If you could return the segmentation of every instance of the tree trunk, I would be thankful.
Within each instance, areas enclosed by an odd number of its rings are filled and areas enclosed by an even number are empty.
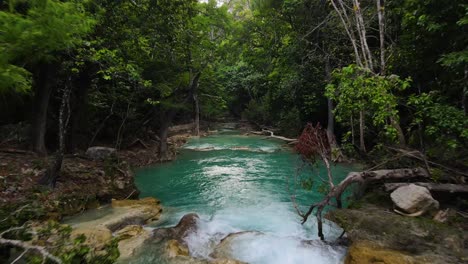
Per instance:
[[[384,5],[380,3],[384,1],[385,0],[376,0],[378,16],[379,27],[380,45],[380,72],[382,76],[385,75],[386,66],[385,65],[385,32],[384,11]]]
[[[396,129],[398,138],[399,144],[401,147],[405,147],[406,145],[406,141],[403,130],[402,129],[399,123],[394,117],[390,117],[390,121],[393,127]]]
[[[372,54],[369,48],[367,41],[367,37],[366,28],[361,10],[360,6],[360,2],[357,0],[353,0],[354,4],[354,5],[353,9],[355,14],[356,20],[356,25],[358,33],[361,39],[361,46],[363,49],[363,56],[365,60],[365,63],[372,72],[374,70]]]
[[[364,121],[364,117],[365,115],[363,110],[361,110],[360,113],[359,123],[360,139],[360,150],[365,153],[366,153],[366,148],[365,143],[364,132],[365,128]]]
[[[335,0],[330,1],[333,7],[338,14],[347,34],[350,40],[353,47],[356,62],[358,66],[363,67],[362,62],[360,54],[359,55],[357,40],[354,34],[354,30],[353,29],[345,8],[344,5],[341,0],[337,0],[339,7],[335,2]]]
[[[168,138],[169,126],[171,125],[172,121],[175,116],[177,111],[175,109],[171,109],[165,113],[161,115],[161,123],[159,131],[159,135],[160,141],[159,150],[160,160],[168,160],[169,156],[168,155],[168,144],[167,140]]]
[[[75,102],[73,107],[70,128],[67,145],[67,152],[72,153],[77,149],[78,134],[82,127],[89,123],[82,121],[87,121],[84,117],[85,112],[87,103],[88,92],[91,85],[91,78],[87,70],[85,70],[77,81],[78,86],[75,90]]]
[[[334,132],[334,116],[333,112],[334,108],[333,100],[329,98],[327,98],[327,113],[328,117],[327,128],[327,135],[329,143],[329,145],[333,148],[337,148],[336,144]],[[328,55],[325,62],[326,79],[329,81],[331,80],[331,74],[330,59]]]
[[[195,136],[200,136],[200,109],[198,95],[199,79],[201,75],[200,71],[199,73],[196,74],[192,80],[191,85],[191,91],[194,104],[195,115],[194,120],[195,118],[195,125],[194,132]]]
[[[69,85],[66,85],[63,92],[59,114],[59,148],[55,156],[55,160],[52,166],[46,171],[44,175],[39,181],[40,184],[48,186],[54,188],[62,166],[64,156],[65,148],[66,129],[68,125],[70,117],[70,110],[69,99],[71,91],[71,87],[69,82]]]
[[[200,113],[199,102],[197,94],[194,94],[193,98],[194,102],[195,114],[195,125],[194,132],[195,136],[200,136]]]
[[[173,108],[167,111],[166,113],[161,115],[161,125],[159,130],[160,144],[159,149],[160,153],[160,157],[163,161],[168,158],[168,148],[167,143],[168,131],[169,127],[173,120],[173,119],[177,113],[177,109]],[[183,104],[187,103],[191,100],[193,100],[196,93],[197,92],[198,82],[201,75],[201,72],[196,73],[190,82],[189,89],[189,93],[186,98],[182,102]]]
[[[35,85],[33,108],[32,118],[31,135],[31,140],[32,150],[37,153],[41,155],[47,155],[47,150],[45,144],[45,138],[47,126],[47,114],[50,98],[52,91],[52,86],[49,82],[49,71],[50,73],[49,65],[43,65],[43,67],[39,70],[35,79],[34,87]]]
[[[464,111],[465,115],[468,114],[468,105],[467,101],[468,89],[466,84],[468,79],[468,66],[465,66],[464,75],[465,83],[464,87],[462,91],[462,107]]]

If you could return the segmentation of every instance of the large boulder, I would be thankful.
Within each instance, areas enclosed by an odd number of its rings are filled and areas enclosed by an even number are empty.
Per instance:
[[[199,219],[199,215],[192,213],[183,216],[179,222],[175,227],[167,228],[160,228],[153,231],[153,236],[157,241],[166,240],[176,240],[180,243],[185,245],[184,238],[188,236],[189,234],[197,231],[197,223]]]
[[[422,214],[426,211],[439,208],[439,203],[431,195],[428,189],[424,187],[411,184],[409,185],[400,187],[391,193],[391,198],[393,202],[397,208],[402,210],[405,214]]]
[[[91,147],[87,149],[86,154],[87,157],[93,160],[106,160],[106,159],[115,155],[116,155],[116,149],[114,148],[105,147],[95,146],[96,147]]]

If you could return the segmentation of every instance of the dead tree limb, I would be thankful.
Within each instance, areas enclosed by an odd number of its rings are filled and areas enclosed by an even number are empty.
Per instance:
[[[406,179],[404,180],[415,178],[428,178],[429,176],[428,172],[424,169],[420,168],[415,168],[413,169],[408,168],[404,169],[384,170],[357,172],[352,172],[348,174],[346,178],[337,185],[334,186],[322,201],[311,205],[305,214],[300,213],[300,216],[303,218],[302,223],[306,222],[311,214],[312,214],[316,208],[316,218],[317,216],[319,237],[324,241],[324,236],[322,228],[322,213],[325,207],[330,204],[334,198],[338,204],[343,193],[351,184],[356,183],[362,184],[372,182],[393,179]]]
[[[23,154],[32,155],[36,155],[36,153],[31,151],[17,149],[13,149],[10,148],[6,149],[0,149],[1,154],[2,153],[13,154]]]
[[[410,150],[395,148],[391,147],[387,147],[388,149],[401,153],[402,155],[410,157],[424,162],[424,163],[432,165],[440,168],[444,170],[450,171],[456,173],[465,177],[468,177],[468,173],[462,172],[452,168],[446,166],[426,159],[424,155],[419,151],[415,150]]]
[[[468,185],[454,184],[446,184],[430,183],[420,182],[417,182],[413,183],[388,183],[384,184],[385,191],[389,192],[394,190],[400,187],[405,186],[412,184],[420,186],[425,187],[431,191],[441,192],[456,193],[468,193]]]
[[[43,259],[42,263],[45,263],[47,259],[48,259],[58,264],[63,264],[62,260],[48,252],[46,248],[41,246],[33,245],[25,241],[12,239],[7,239],[3,236],[14,231],[22,230],[26,228],[27,224],[26,223],[21,226],[15,227],[10,228],[0,233],[0,245],[6,245],[21,248],[24,250],[12,263],[19,261],[28,251],[35,251],[41,255]]]
[[[279,136],[275,135],[273,131],[264,129],[261,130],[263,131],[254,131],[250,132],[250,133],[258,135],[262,135],[269,134],[269,137],[279,139],[290,143],[287,144],[293,144],[297,142],[297,139],[282,137],[284,136]]]
[[[44,260],[48,259],[56,263],[61,264],[62,262],[61,260],[47,251],[44,247],[32,245],[24,241],[18,240],[14,240],[10,239],[0,238],[0,245],[7,245],[22,248],[26,251],[35,251],[42,255],[43,259]]]

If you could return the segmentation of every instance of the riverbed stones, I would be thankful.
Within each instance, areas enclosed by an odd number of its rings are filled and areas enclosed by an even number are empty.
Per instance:
[[[434,199],[427,188],[415,185],[414,183],[409,185],[400,187],[391,193],[391,198],[395,206],[403,211],[403,213],[410,214],[422,214],[426,211],[439,208],[439,202]]]
[[[98,146],[94,146],[96,147],[91,147],[87,149],[86,154],[87,157],[93,160],[98,160],[100,161],[105,160],[108,158],[116,155],[117,151],[115,148],[104,147]]]

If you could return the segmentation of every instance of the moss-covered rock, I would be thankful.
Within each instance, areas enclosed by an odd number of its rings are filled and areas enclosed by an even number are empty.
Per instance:
[[[349,261],[356,261],[348,263],[375,263],[373,262],[358,262],[368,260],[367,253],[370,257],[374,250],[383,256],[394,257],[396,259],[404,259],[408,256],[412,257],[414,261],[422,259],[430,259],[432,263],[461,263],[468,254],[467,250],[464,247],[464,234],[467,230],[462,230],[445,224],[439,223],[427,218],[416,218],[401,216],[385,208],[374,205],[364,203],[357,209],[343,209],[331,211],[327,214],[327,218],[333,221],[343,227],[347,233],[348,237],[353,243],[350,250]],[[414,263],[412,262],[398,262],[390,262],[380,261],[383,263]]]
[[[418,264],[431,263],[427,260],[422,257],[416,257],[406,254],[402,252],[380,247],[373,243],[368,241],[360,241],[354,243],[349,249],[345,260],[345,264]]]

